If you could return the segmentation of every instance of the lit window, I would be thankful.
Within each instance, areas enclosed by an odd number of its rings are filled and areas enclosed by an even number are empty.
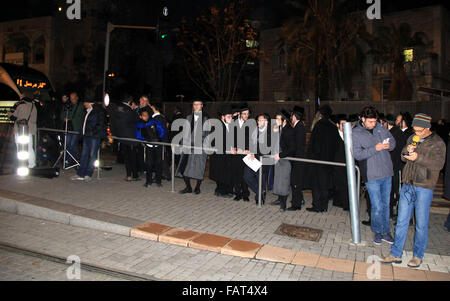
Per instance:
[[[405,49],[404,52],[405,62],[412,62],[414,57],[414,50],[412,49]]]

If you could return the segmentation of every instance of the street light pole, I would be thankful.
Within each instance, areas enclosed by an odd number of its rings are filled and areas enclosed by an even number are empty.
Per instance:
[[[115,25],[109,22],[108,21],[107,26],[106,36],[105,53],[104,70],[103,77],[103,98],[105,95],[106,91],[106,72],[108,71],[109,67],[109,57],[110,41],[110,37],[111,33],[115,28],[136,29],[156,30],[156,26],[143,26],[121,25]]]

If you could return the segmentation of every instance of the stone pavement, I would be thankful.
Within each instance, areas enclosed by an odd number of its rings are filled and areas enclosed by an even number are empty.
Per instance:
[[[372,255],[381,256],[389,252],[390,245],[375,246],[372,242],[372,234],[369,227],[361,226],[361,237],[366,246],[352,246],[348,243],[351,239],[349,213],[330,205],[328,213],[310,213],[302,209],[301,211],[280,213],[277,207],[269,206],[257,207],[254,201],[246,203],[215,197],[213,193],[215,186],[213,182],[206,180],[202,187],[202,193],[198,195],[181,195],[170,192],[170,182],[165,182],[162,188],[153,187],[145,189],[142,181],[129,183],[124,181],[123,165],[115,165],[112,170],[102,172],[100,180],[94,179],[90,183],[69,181],[73,171],[66,171],[58,178],[52,179],[30,178],[20,179],[15,176],[0,176],[0,182],[2,189],[81,208],[127,218],[134,228],[140,221],[158,223],[172,227],[223,236],[314,255],[319,255],[323,258],[340,259],[351,261],[364,262]],[[449,273],[450,234],[442,227],[447,215],[432,213],[430,219],[430,231],[428,247],[421,270]],[[319,242],[305,241],[275,234],[274,233],[281,223],[291,224],[321,229],[324,231]],[[413,235],[413,228],[410,228],[403,263],[400,267],[405,266],[411,255]],[[361,201],[360,218],[366,220],[365,202]],[[183,188],[182,180],[176,179],[176,191]],[[305,193],[307,208],[311,202],[311,194]],[[325,264],[317,261],[313,268]],[[270,196],[268,202],[275,198]]]

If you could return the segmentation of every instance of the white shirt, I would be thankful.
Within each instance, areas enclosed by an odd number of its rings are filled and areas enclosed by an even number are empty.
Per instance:
[[[196,123],[199,117],[198,115],[194,114],[194,120]]]
[[[92,107],[88,109],[87,108],[87,113],[86,113],[83,125],[83,136],[85,133],[85,128],[88,116],[93,109]]]
[[[299,121],[298,119],[296,122],[295,122],[293,127],[297,126],[296,125]]]
[[[244,122],[243,120],[239,118],[238,120],[239,124],[240,129],[241,128]]]
[[[159,111],[158,113],[153,114],[152,117],[153,118],[156,116],[161,115]]]

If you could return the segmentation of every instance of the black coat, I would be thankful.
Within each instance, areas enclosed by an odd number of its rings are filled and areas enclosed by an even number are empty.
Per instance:
[[[239,121],[235,119],[235,123],[234,132],[234,148],[243,150],[244,151],[249,150],[250,136],[250,128],[245,126],[245,121],[242,126],[243,127],[239,127]],[[233,182],[236,185],[243,183],[243,179],[245,164],[242,159],[247,155],[243,154],[237,154],[232,157]],[[244,138],[242,140],[238,139],[239,136]]]
[[[107,110],[110,116],[111,126],[111,131],[112,135],[119,137],[129,138],[136,139],[136,125],[139,120],[139,116],[136,111],[133,111],[128,105],[122,104],[110,104]],[[124,144],[133,145],[137,144],[137,142],[131,142],[123,140],[119,140],[119,142]]]
[[[283,128],[282,127],[282,132],[280,138],[280,149],[279,156],[280,158],[293,157],[295,154],[296,148],[295,141],[295,137],[293,128],[288,124]]]
[[[349,208],[348,182],[346,167],[333,166],[333,169],[334,197],[333,204],[341,207],[345,209]],[[333,161],[341,163],[346,163],[345,150],[345,144],[341,137],[338,141],[337,149]]]
[[[93,103],[93,109],[89,114],[87,118],[86,123],[84,127],[84,134],[83,131],[83,125],[82,128],[82,132],[84,137],[99,138],[101,139],[106,138],[106,113],[104,109],[99,105]],[[85,118],[84,116],[83,121],[84,123]],[[85,112],[86,117],[87,112]]]
[[[167,126],[167,118],[163,115],[161,114],[156,116],[152,119],[154,119],[160,122],[164,129],[166,134],[162,140],[162,142],[168,142],[169,140]],[[152,116],[151,114],[150,116]]]
[[[334,161],[335,156],[337,151],[340,138],[337,128],[329,119],[323,118],[318,121],[313,130],[310,137],[307,154],[309,159],[325,161]],[[333,179],[332,175],[333,171],[333,167],[329,165],[317,164],[310,163],[307,168],[308,172],[307,176],[309,187],[312,189],[326,190],[333,188]]]
[[[293,135],[295,147],[295,151],[293,157],[298,158],[306,158],[305,152],[306,140],[306,130],[302,122],[300,120],[293,129]],[[291,184],[296,185],[303,188],[305,185],[304,176],[305,178],[305,163],[301,162],[291,161],[292,168],[291,177]]]
[[[406,135],[402,132],[400,128],[396,126],[394,126],[390,131],[395,140],[396,144],[395,148],[390,152],[391,158],[393,164],[393,168],[394,172],[401,170],[403,168],[404,164],[401,160],[401,152],[403,148],[406,144]]]
[[[212,154],[210,157],[210,163],[209,178],[214,181],[230,185],[233,184],[233,177],[232,168],[229,167],[232,165],[233,158],[233,154],[227,154],[226,152],[231,150],[227,148],[227,143],[229,143],[232,139],[231,125],[229,125],[229,131],[227,131],[225,124],[221,121],[222,129],[216,129],[217,131],[222,130],[223,135],[224,139],[222,147],[221,152]],[[214,141],[211,146],[214,148],[218,148],[218,146]]]

